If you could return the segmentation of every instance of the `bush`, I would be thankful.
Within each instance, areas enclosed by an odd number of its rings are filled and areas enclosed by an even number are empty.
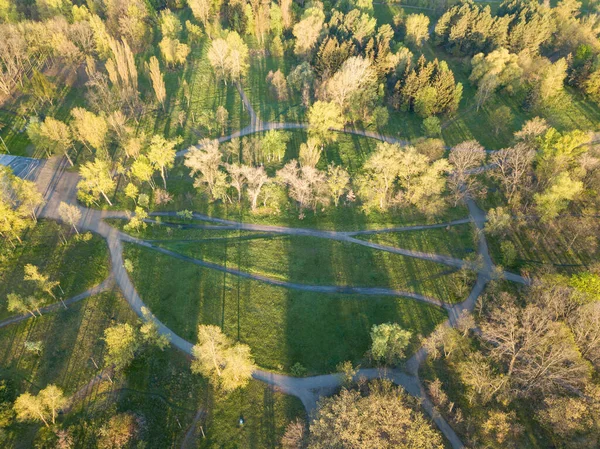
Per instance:
[[[518,254],[516,249],[514,245],[511,241],[505,241],[501,243],[501,250],[503,265],[508,267],[513,266],[516,260]]]
[[[292,376],[299,377],[303,377],[307,374],[307,370],[303,365],[298,362],[291,367],[290,372]]]
[[[427,118],[423,120],[422,129],[424,134],[428,137],[437,137],[441,136],[441,122],[439,118],[433,116]]]

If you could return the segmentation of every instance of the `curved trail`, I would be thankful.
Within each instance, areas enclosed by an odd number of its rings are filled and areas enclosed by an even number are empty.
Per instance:
[[[105,222],[105,218],[128,218],[130,214],[124,211],[104,211],[90,209],[77,204],[77,190],[78,174],[66,172],[66,161],[50,160],[32,162],[35,166],[30,169],[23,168],[24,176],[35,179],[39,189],[45,195],[47,202],[40,212],[41,217],[62,221],[58,213],[58,206],[62,201],[78,207],[82,214],[79,225],[80,229],[97,233],[106,239],[110,251],[112,277],[121,290],[131,307],[140,317],[155,322],[160,333],[168,338],[173,346],[191,355],[193,345],[173,332],[152,314],[144,315],[143,311],[148,310],[138,294],[123,265],[123,241],[142,244],[140,240],[119,231]],[[194,213],[195,218],[227,225],[219,229],[240,229],[264,232],[317,237],[357,244],[380,250],[428,260],[456,267],[466,266],[478,272],[477,281],[469,295],[462,303],[444,306],[448,312],[447,325],[454,326],[462,310],[471,311],[487,283],[496,275],[483,232],[479,232],[478,253],[483,262],[482,266],[476,267],[465,261],[447,256],[426,253],[371,243],[354,237],[360,235],[386,231],[380,230],[341,232],[249,224],[214,218]],[[465,446],[454,431],[437,411],[427,396],[418,376],[419,367],[426,356],[426,351],[422,346],[405,364],[405,372],[394,370],[360,369],[356,376],[371,379],[384,377],[403,387],[410,394],[420,398],[423,407],[450,443],[454,449],[461,449]],[[316,408],[318,399],[322,396],[333,393],[341,384],[341,378],[335,374],[302,378],[297,378],[257,369],[252,376],[286,393],[298,397],[310,415]],[[304,129],[309,125],[298,123],[278,123],[264,122],[257,116],[243,90],[239,87],[240,94],[251,118],[251,125],[228,136],[219,138],[220,142],[243,136],[273,129]],[[481,231],[485,222],[485,213],[470,199],[468,203],[470,218],[444,224],[391,228],[387,231],[406,231],[446,226],[471,222]],[[405,144],[402,140],[372,132],[346,129],[339,132],[354,134],[394,143]],[[513,273],[503,272],[504,277],[510,281],[527,284],[529,280]],[[11,164],[30,165],[12,159]],[[189,149],[178,152],[178,156],[184,155]],[[155,215],[176,215],[172,212]],[[193,259],[194,263],[208,263]],[[209,267],[217,270],[225,267]],[[144,246],[153,246],[145,241]]]

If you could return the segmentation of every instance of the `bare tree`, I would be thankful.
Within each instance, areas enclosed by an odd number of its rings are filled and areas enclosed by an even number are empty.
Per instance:
[[[450,150],[450,154],[448,160],[453,169],[449,181],[455,197],[455,203],[467,197],[477,196],[482,193],[482,188],[481,184],[477,179],[477,170],[482,164],[486,157],[485,149],[476,141],[467,141],[457,145]]]
[[[531,180],[533,172],[532,164],[535,157],[535,151],[524,143],[517,143],[514,147],[500,150],[491,155],[490,161],[494,166],[493,176],[499,180],[501,184],[508,203],[514,206],[518,205],[521,199],[522,192],[527,190],[531,185]]]

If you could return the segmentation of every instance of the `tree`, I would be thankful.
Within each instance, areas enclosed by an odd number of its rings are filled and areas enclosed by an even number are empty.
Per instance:
[[[190,169],[192,177],[195,177],[194,186],[197,187],[203,186],[207,187],[210,194],[213,199],[217,199],[222,197],[224,192],[226,175],[219,169],[222,165],[222,155],[219,149],[219,144],[217,140],[202,139],[199,143],[198,147],[191,148],[186,155],[184,165]]]
[[[227,128],[229,118],[229,114],[227,110],[221,105],[219,105],[216,112],[215,119],[221,130],[221,134],[224,135],[225,131]]]
[[[107,162],[97,158],[93,162],[90,161],[81,166],[79,172],[81,179],[78,184],[79,193],[83,195],[85,199],[89,199],[93,201],[98,199],[101,194],[111,207],[112,203],[108,197],[115,188],[115,182],[110,174],[109,167]]]
[[[140,337],[137,329],[128,323],[112,325],[104,330],[104,340],[106,347],[106,351],[104,356],[105,364],[108,366],[114,365],[117,370],[121,370],[127,367],[133,360],[141,344]]]
[[[57,91],[56,85],[49,80],[44,74],[35,69],[34,68],[31,78],[29,82],[29,87],[32,94],[36,97],[43,103],[47,102],[53,105],[53,100],[56,95]]]
[[[424,42],[428,40],[429,36],[429,25],[430,21],[428,17],[423,14],[410,14],[405,18],[406,38],[408,42],[420,48]]]
[[[441,136],[442,128],[440,119],[434,116],[432,116],[423,120],[422,128],[425,136],[432,138]]]
[[[177,39],[175,39],[168,37],[164,37],[159,44],[159,47],[164,60],[168,66],[172,66],[176,65],[183,64],[187,58],[190,52],[190,48],[188,45],[181,42]]]
[[[294,25],[292,32],[296,40],[294,50],[296,55],[307,58],[309,57],[318,40],[323,28],[325,19],[325,15],[322,10],[316,7],[313,7],[306,9],[301,20]]]
[[[74,137],[88,147],[88,149],[104,150],[106,146],[108,135],[108,125],[104,117],[95,114],[82,108],[76,107],[71,112],[72,119],[70,123],[72,131]]]
[[[13,186],[19,206],[27,210],[34,222],[37,222],[37,209],[43,206],[45,203],[44,197],[34,182],[14,177],[13,182]]]
[[[358,91],[363,91],[375,87],[376,75],[374,71],[371,67],[371,62],[369,59],[360,57],[350,57],[344,62],[340,68],[327,82],[326,87],[327,99],[335,103],[343,113],[349,107],[348,103],[353,94]]]
[[[399,325],[395,323],[385,323],[378,325],[373,325],[371,332],[371,345],[370,354],[375,360],[393,365],[398,363],[404,356],[404,351],[408,345],[412,336],[411,332],[405,330]]]
[[[67,158],[72,167],[73,163],[69,155],[69,150],[72,146],[72,139],[70,129],[65,123],[51,117],[47,117],[43,122],[32,122],[27,128],[28,137],[37,148],[40,148],[47,152],[48,155],[55,154],[64,154]]]
[[[237,81],[246,74],[249,67],[248,60],[248,48],[237,32],[233,31],[227,35],[226,39],[219,38],[212,41],[208,54],[208,58],[218,77],[227,83],[227,79]]]
[[[296,160],[292,160],[276,173],[281,184],[287,186],[290,197],[298,203],[300,210],[300,216],[303,217],[303,209],[311,206],[314,212],[319,204],[327,204],[329,198],[326,177],[324,173],[311,166],[300,166]]]
[[[498,135],[501,131],[504,132],[509,128],[514,119],[514,116],[511,110],[508,106],[500,106],[492,111],[490,115],[490,119],[493,125],[495,135]]]
[[[567,75],[567,62],[565,58],[561,58],[555,62],[547,64],[546,66],[541,68],[538,80],[534,86],[533,93],[533,101],[535,105],[540,107],[550,105],[551,101],[563,92],[563,87],[564,81]]]
[[[337,129],[338,130],[343,129],[344,123],[342,115],[342,111],[338,105],[332,102],[316,101],[308,112],[309,133],[321,142],[337,139],[336,133],[330,131]]]
[[[247,384],[253,372],[256,368],[248,346],[240,343],[232,343],[219,327],[210,325],[199,325],[198,330],[198,342],[193,348],[194,359],[192,363],[192,371],[209,378],[215,387],[221,388],[226,392],[230,392]]]
[[[165,190],[166,190],[166,170],[167,170],[173,167],[176,155],[175,147],[182,141],[181,136],[175,139],[167,140],[161,135],[156,135],[152,137],[147,154],[148,159],[155,169],[159,170],[162,178]]]
[[[568,207],[569,202],[578,196],[582,192],[584,187],[582,182],[573,180],[568,173],[562,172],[556,177],[552,183],[544,192],[535,194],[534,199],[538,213],[540,214],[542,221],[546,223],[550,222],[558,216],[558,214]]]
[[[552,320],[548,313],[533,303],[521,309],[509,301],[492,310],[487,321],[481,325],[482,339],[489,344],[489,353],[492,359],[502,364],[505,371],[504,375],[512,394],[524,397],[530,397],[539,393],[546,394],[557,392],[569,392],[581,390],[586,383],[589,376],[589,368],[581,356],[566,325]]]
[[[228,69],[229,77],[234,81],[239,81],[241,77],[246,75],[249,67],[248,58],[248,47],[237,32],[233,31],[228,34],[226,39],[229,51],[228,54]]]
[[[264,134],[261,141],[261,149],[263,154],[266,158],[266,164],[274,161],[281,162],[285,155],[288,143],[290,139],[289,134],[274,130],[271,130]]]
[[[19,396],[15,401],[14,408],[18,419],[22,421],[40,420],[44,423],[46,427],[50,427],[50,423],[55,424],[58,411],[68,402],[60,389],[54,385],[49,385],[38,393],[35,397],[29,393],[25,393]]]
[[[39,270],[37,266],[30,264],[26,264],[24,267],[24,280],[34,282],[36,285],[37,289],[49,295],[56,300],[56,297],[53,291],[60,283],[59,281],[50,281],[48,275],[45,275],[39,272]]]
[[[58,212],[61,219],[66,223],[72,226],[78,235],[79,233],[77,227],[82,215],[80,209],[75,205],[71,205],[61,201],[58,208]]]
[[[444,445],[441,434],[433,428],[406,393],[384,380],[368,384],[368,395],[362,395],[358,391],[344,389],[337,395],[319,400],[317,412],[310,429],[309,449],[356,449],[395,448],[418,449],[424,448],[433,449],[442,449]]]
[[[288,88],[286,79],[284,74],[279,69],[275,72],[271,71],[267,74],[266,81],[270,88],[272,95],[279,101],[285,101],[288,97]]]
[[[284,434],[282,438],[281,445],[283,449],[307,449],[308,439],[308,429],[306,424],[301,418],[296,418],[296,420],[290,422],[287,426]]]
[[[448,160],[453,169],[450,178],[451,186],[455,199],[455,203],[465,198],[479,195],[482,187],[476,177],[476,170],[484,161],[486,157],[485,149],[476,141],[467,141],[459,144],[451,149]]]
[[[163,77],[160,68],[158,59],[154,56],[150,57],[149,69],[149,73],[152,83],[157,100],[161,105],[164,109],[164,104],[166,97],[166,89]]]
[[[256,210],[258,198],[264,185],[269,181],[269,179],[264,167],[255,167],[244,165],[246,166],[242,166],[242,172],[246,180],[248,194],[250,198],[252,210]]]
[[[316,167],[320,159],[321,155],[321,149],[317,140],[313,138],[309,138],[307,142],[300,144],[299,155],[299,161],[302,166]]]
[[[241,202],[242,194],[246,181],[244,174],[244,170],[242,165],[238,164],[225,164],[225,168],[229,176],[230,180],[230,184],[236,189],[238,196],[238,202]]]
[[[229,46],[226,40],[221,38],[213,40],[210,48],[208,52],[208,59],[217,75],[217,77],[227,82],[227,81]]]
[[[213,13],[211,9],[212,2],[209,0],[188,0],[188,4],[194,16],[197,20],[201,21],[206,28]]]
[[[518,64],[518,55],[512,54],[505,48],[501,48],[491,52],[488,54],[480,53],[474,56],[471,62],[472,66],[472,70],[469,80],[478,84],[478,89],[476,95],[478,109],[487,101],[489,97],[498,87],[505,86],[514,87],[522,75],[522,70]]]
[[[368,210],[377,207],[381,210],[387,210],[391,205],[400,203],[415,206],[428,215],[437,215],[443,206],[444,202],[441,195],[446,187],[446,181],[444,175],[449,169],[447,161],[443,159],[438,160],[431,163],[427,156],[420,154],[412,147],[403,148],[396,144],[380,143],[364,164],[362,176],[357,180],[360,197],[363,203],[363,207]]]
[[[137,437],[141,430],[141,419],[132,413],[118,413],[110,418],[107,423],[98,430],[98,449],[108,449],[125,448],[130,446],[131,442],[136,441]]]
[[[535,151],[529,148],[527,144],[523,143],[517,143],[514,147],[500,150],[492,154],[490,158],[491,163],[495,168],[491,175],[500,181],[503,191],[510,205],[514,206],[518,204],[522,198],[522,192],[526,192],[531,186],[532,170],[532,166],[535,155]]]
[[[350,176],[346,170],[342,167],[332,163],[327,166],[327,182],[329,187],[330,193],[333,198],[335,207],[337,207],[341,196],[346,193],[350,184]]]
[[[178,17],[170,9],[164,9],[160,12],[159,21],[161,33],[163,37],[177,38],[181,32],[182,28],[181,23]]]
[[[29,296],[24,298],[20,295],[13,293],[7,294],[7,308],[9,312],[15,312],[24,314],[27,313],[31,314],[35,318],[36,316],[33,310],[36,310],[41,317],[41,313],[39,309],[41,301],[33,296]]]

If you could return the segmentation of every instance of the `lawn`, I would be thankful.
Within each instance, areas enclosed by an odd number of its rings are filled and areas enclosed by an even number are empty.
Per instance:
[[[60,280],[60,287],[53,289],[58,298],[67,299],[100,283],[109,275],[108,247],[103,239],[90,233],[78,236],[67,227],[52,221],[40,220],[36,226],[29,230],[23,238],[23,244],[13,249],[9,247],[9,243],[5,242],[0,249],[0,318],[4,318],[12,314],[6,310],[6,295],[13,292],[25,295],[34,294],[34,283],[23,281],[24,265],[29,264],[37,265],[41,273],[48,275],[51,280]],[[52,298],[48,297],[48,302],[55,302]]]
[[[439,298],[444,301],[450,302],[462,298],[455,292],[455,285],[460,282],[453,268],[440,264],[369,248],[355,244],[311,237],[274,235],[269,237],[226,239],[212,241],[174,242],[170,241],[158,242],[160,246],[191,257],[284,281],[317,285],[330,285],[364,287],[381,287],[418,293]]]
[[[271,71],[275,72],[280,69],[287,79],[290,72],[301,62],[290,56],[277,57],[260,55],[257,55],[250,58],[250,66],[248,74],[243,83],[244,90],[259,118],[264,121],[279,122],[301,122],[305,121],[305,110],[300,93],[292,91],[292,89],[288,87],[287,99],[278,100],[272,93],[266,80],[268,73]]]
[[[407,249],[412,249],[424,252],[449,255],[458,258],[464,258],[474,253],[477,248],[475,229],[472,224],[462,224],[460,225],[422,230],[411,231],[385,232],[374,234],[359,235],[358,238],[379,244],[387,245]]]
[[[192,341],[196,339],[197,325],[201,323],[221,325],[228,335],[250,345],[258,365],[264,368],[288,372],[294,364],[299,363],[311,373],[333,372],[340,361],[365,362],[364,357],[369,345],[369,332],[372,325],[384,322],[397,322],[417,334],[426,335],[447,316],[441,309],[412,300],[391,297],[331,295],[303,292],[276,287],[203,268],[133,245],[126,245],[125,257],[131,260],[134,266],[132,278],[140,295],[156,316],[182,337]],[[411,351],[418,347],[415,337]],[[237,266],[234,261],[227,266]]]

